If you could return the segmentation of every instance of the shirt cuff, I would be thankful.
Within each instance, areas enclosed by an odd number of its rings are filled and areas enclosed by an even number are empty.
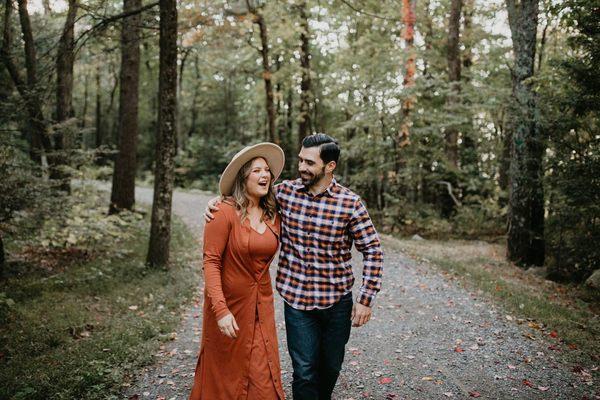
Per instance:
[[[357,299],[357,302],[363,305],[368,307],[372,307],[373,304],[375,299],[375,294],[370,294],[362,290],[361,290],[359,295]]]

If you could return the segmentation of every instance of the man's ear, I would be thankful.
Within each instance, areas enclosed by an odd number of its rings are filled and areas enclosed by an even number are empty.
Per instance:
[[[334,161],[330,161],[330,162],[326,164],[326,172],[332,173],[335,169],[337,165],[338,164]]]

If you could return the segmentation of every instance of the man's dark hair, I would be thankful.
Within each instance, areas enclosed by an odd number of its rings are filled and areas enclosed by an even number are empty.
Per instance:
[[[332,161],[338,162],[340,153],[340,148],[337,140],[330,136],[322,133],[318,133],[305,137],[302,142],[302,147],[308,148],[318,146],[320,147],[320,157],[323,161],[326,164]]]

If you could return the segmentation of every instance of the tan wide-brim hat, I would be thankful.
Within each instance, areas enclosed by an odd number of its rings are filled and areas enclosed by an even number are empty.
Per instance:
[[[267,142],[263,142],[252,146],[248,146],[241,150],[235,155],[222,173],[219,184],[219,188],[221,195],[228,196],[232,194],[233,185],[238,172],[245,163],[257,157],[261,157],[265,159],[274,177],[274,182],[278,179],[283,169],[285,161],[285,156],[283,150],[276,144]]]

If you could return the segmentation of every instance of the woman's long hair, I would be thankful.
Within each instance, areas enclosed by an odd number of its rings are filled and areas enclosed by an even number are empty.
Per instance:
[[[249,200],[247,196],[246,180],[250,174],[251,165],[255,159],[263,157],[256,157],[243,165],[238,172],[234,181],[232,192],[232,196],[228,197],[229,200],[233,202],[236,208],[240,213],[242,223],[247,217],[247,208],[249,204]],[[274,222],[277,212],[277,204],[275,198],[273,187],[274,176],[272,172],[270,172],[271,178],[267,194],[259,199],[259,206],[263,211],[262,222],[266,219]]]

